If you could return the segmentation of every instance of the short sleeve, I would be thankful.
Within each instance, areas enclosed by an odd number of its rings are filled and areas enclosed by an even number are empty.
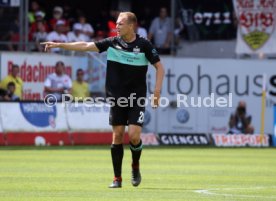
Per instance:
[[[50,75],[48,75],[44,82],[44,87],[51,87],[51,80],[49,76]]]
[[[71,78],[68,76],[68,88],[72,88],[73,83],[72,82]]]
[[[144,40],[146,41],[145,45],[146,43],[145,48],[145,55],[148,61],[152,64],[154,64],[160,61],[160,59],[159,55],[157,51],[153,46],[148,40]]]
[[[112,44],[112,42],[113,38],[111,37],[109,38],[108,38],[101,40],[95,42],[95,44],[99,50],[100,53],[106,51]]]

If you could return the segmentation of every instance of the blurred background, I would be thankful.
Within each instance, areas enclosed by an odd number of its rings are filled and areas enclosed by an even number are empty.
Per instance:
[[[65,51],[57,48],[46,53],[40,43],[46,41],[62,42],[95,41],[116,35],[116,18],[121,11],[132,11],[137,15],[138,21],[137,33],[149,39],[158,50],[165,68],[165,75],[162,95],[169,101],[163,100],[163,106],[156,111],[147,106],[142,137],[145,145],[201,145],[230,146],[271,146],[276,144],[276,129],[274,104],[276,100],[276,39],[275,24],[276,2],[271,0],[258,0],[254,1],[242,0],[169,0],[150,1],[142,0],[102,0],[92,5],[83,0],[76,1],[70,0],[49,1],[37,0],[0,0],[0,76],[1,80],[0,91],[0,145],[64,145],[107,144],[111,143],[111,129],[108,123],[109,108],[105,105],[101,107],[88,107],[83,103],[65,106],[61,103],[46,106],[47,87],[63,89],[62,93],[69,93],[76,97],[104,97],[105,92],[106,54],[102,53]],[[58,71],[67,76],[66,81],[73,83],[67,87],[63,84],[52,86],[51,76]],[[155,80],[155,70],[150,65],[147,77],[148,81],[148,95],[152,93]],[[189,105],[177,105],[178,94],[187,95]],[[227,101],[223,108],[216,102],[222,100]],[[203,107],[204,97],[207,104]]]

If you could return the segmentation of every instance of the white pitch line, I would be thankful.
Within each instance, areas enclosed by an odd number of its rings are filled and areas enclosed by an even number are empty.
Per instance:
[[[223,188],[207,189],[195,190],[194,192],[207,195],[219,196],[234,197],[239,197],[256,198],[263,198],[272,199],[276,199],[276,196],[270,196],[252,195],[235,194],[227,193],[222,193],[210,192],[212,191],[216,191],[231,190],[252,189],[265,189],[268,187],[262,187],[258,186],[260,187],[256,187],[238,188]],[[276,188],[276,186],[273,186],[269,188]]]
[[[203,189],[201,190],[195,190],[194,192],[202,194],[212,195],[216,194],[215,195],[217,194],[210,192],[209,190],[205,190]],[[211,188],[210,190],[212,190]]]

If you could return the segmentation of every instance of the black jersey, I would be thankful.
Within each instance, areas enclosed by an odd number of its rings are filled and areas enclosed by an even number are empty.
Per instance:
[[[100,52],[107,51],[107,62],[106,85],[106,96],[118,98],[119,97],[128,97],[132,93],[136,93],[136,97],[146,97],[146,75],[148,67],[148,62],[154,64],[160,60],[159,56],[156,50],[148,40],[136,34],[136,38],[132,43],[127,43],[123,41],[121,37],[112,37],[104,39],[95,43]]]

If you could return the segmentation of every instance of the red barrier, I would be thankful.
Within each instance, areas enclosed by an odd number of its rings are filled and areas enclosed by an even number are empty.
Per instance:
[[[6,139],[4,139],[4,135],[0,134],[0,145],[35,145],[39,146],[62,145],[110,145],[112,142],[112,133],[110,132],[98,132],[92,133],[88,132],[86,133],[82,132],[78,133],[79,132],[71,133],[64,132],[58,133],[60,132],[50,133],[43,133],[37,132],[39,133],[7,133],[6,135]],[[125,134],[124,139],[124,144],[128,144],[129,142],[129,138],[127,134]]]
[[[9,145],[39,145],[43,146],[48,145],[70,145],[72,144],[68,133],[66,132],[57,132],[53,133],[7,133],[6,136],[6,144]]]
[[[5,141],[4,134],[2,133],[0,133],[0,146],[1,146],[5,145]]]
[[[72,144],[75,145],[104,145],[108,144],[108,145],[112,143],[112,134],[111,132],[101,133],[103,132],[95,133],[79,133],[75,132],[77,133],[71,133]],[[129,143],[129,139],[127,134],[125,134],[124,139],[124,143],[127,144]]]

